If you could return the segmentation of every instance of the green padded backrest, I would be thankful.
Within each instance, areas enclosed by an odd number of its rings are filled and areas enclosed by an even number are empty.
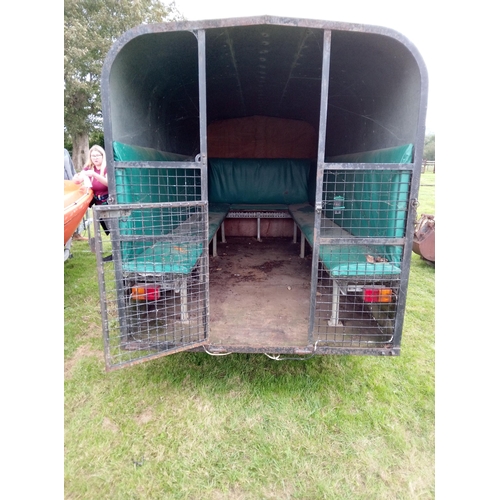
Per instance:
[[[326,171],[324,183],[328,186],[326,202],[333,202],[334,197],[339,195],[344,197],[344,208],[340,214],[334,214],[334,208],[332,203],[327,213],[335,222],[355,236],[366,237],[381,237],[400,238],[405,236],[406,220],[411,178],[410,170],[406,171],[396,170],[350,170]],[[332,157],[327,160],[332,163],[387,163],[408,164],[412,163],[414,149],[412,143],[401,146]],[[397,260],[400,256],[401,252],[399,248],[387,247],[387,254]],[[338,190],[331,188],[338,185]]]
[[[186,161],[190,159],[186,156],[157,150],[150,148],[125,144],[115,141],[113,145],[114,159],[121,162],[134,161],[151,162],[151,167],[143,168],[115,168],[115,180],[117,195],[117,203],[150,203],[184,201],[191,201],[200,199],[201,193],[199,171],[191,169],[157,167],[153,166],[156,161]]]
[[[326,158],[326,161],[332,163],[411,163],[413,159],[413,143],[400,146],[356,153],[335,156]]]
[[[339,217],[333,214],[333,203],[328,213],[337,223],[356,236],[403,237],[406,223],[406,213],[411,177],[409,171],[391,170],[372,170],[352,171],[327,171],[325,178],[325,183],[328,187],[326,191],[328,197],[327,202],[339,195],[344,197],[344,209]],[[333,163],[390,163],[407,164],[412,162],[413,156],[413,144],[403,146],[338,156],[328,159]],[[340,186],[339,192],[330,186]]]
[[[185,161],[190,159],[190,157],[174,153],[162,151],[147,147],[125,144],[114,140],[113,145],[114,160],[117,161]]]
[[[154,163],[158,161],[189,161],[191,157],[140,146],[129,145],[115,141],[113,145],[114,160],[121,162],[151,162],[151,166],[139,168],[132,167],[116,168],[115,173],[116,196],[118,204],[158,203],[167,202],[192,201],[201,199],[201,178],[197,169],[155,167]],[[171,230],[178,226],[189,214],[184,210],[173,207],[168,209],[144,209],[133,211],[130,217],[120,221],[120,230],[123,235],[135,236],[139,237],[160,234],[167,228]],[[131,241],[123,243],[124,258],[129,257],[141,251],[140,243]],[[157,223],[160,218],[162,223]]]
[[[308,200],[308,182],[312,161],[307,159],[234,159],[210,158],[208,168],[208,197],[211,202],[220,202],[234,204],[286,204],[301,203]]]

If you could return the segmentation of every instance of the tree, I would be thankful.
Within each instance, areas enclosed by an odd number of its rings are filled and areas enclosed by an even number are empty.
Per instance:
[[[104,60],[113,42],[127,30],[142,23],[182,20],[183,16],[178,11],[174,1],[168,4],[160,0],[65,0],[64,7],[64,124],[65,142],[71,141],[73,162],[77,171],[81,170],[88,154],[89,146],[89,135],[102,132],[102,116],[100,90],[100,78]]]
[[[423,153],[423,159],[429,161],[435,161],[435,135],[433,134],[431,135],[427,135],[425,136]]]

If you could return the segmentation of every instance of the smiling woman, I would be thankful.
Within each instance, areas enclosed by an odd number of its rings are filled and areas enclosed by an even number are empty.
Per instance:
[[[89,208],[95,205],[108,205],[108,185],[107,172],[106,155],[104,149],[98,145],[90,147],[88,159],[82,171],[74,177],[75,182],[90,184],[94,194],[89,206]],[[110,232],[104,220],[100,220],[100,224],[106,235],[109,235]],[[107,262],[112,260],[112,255],[103,258],[103,261]]]
[[[74,177],[76,183],[82,183],[86,178],[89,179],[94,195],[90,207],[94,205],[107,205],[108,195],[108,187],[107,172],[106,157],[104,149],[97,145],[95,145],[90,148],[89,157],[82,171]],[[101,226],[104,230],[106,234],[110,233],[104,221],[101,221]]]

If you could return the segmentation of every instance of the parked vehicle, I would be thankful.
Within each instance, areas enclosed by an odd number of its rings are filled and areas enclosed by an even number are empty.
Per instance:
[[[401,34],[387,28],[327,21],[262,16],[258,17],[141,25],[125,33],[111,48],[102,71],[102,93],[105,145],[108,154],[109,205],[94,208],[106,366],[110,370],[179,351],[204,351],[210,354],[263,353],[273,358],[336,354],[400,355],[424,139],[428,84],[425,64],[415,46]],[[107,219],[113,262],[101,261],[107,239],[99,230],[99,220]]]
[[[417,254],[421,256],[421,258],[430,263],[435,263],[435,216],[431,214],[422,214],[416,224],[415,227],[413,243],[413,251]]]

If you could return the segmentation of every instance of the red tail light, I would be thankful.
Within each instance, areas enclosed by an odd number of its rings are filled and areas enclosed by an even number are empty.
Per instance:
[[[363,288],[363,301],[370,303],[388,303],[392,302],[392,288],[375,287],[370,288]]]
[[[131,298],[134,300],[144,300],[142,301],[158,300],[160,297],[160,287],[142,287],[136,286],[131,288]]]

